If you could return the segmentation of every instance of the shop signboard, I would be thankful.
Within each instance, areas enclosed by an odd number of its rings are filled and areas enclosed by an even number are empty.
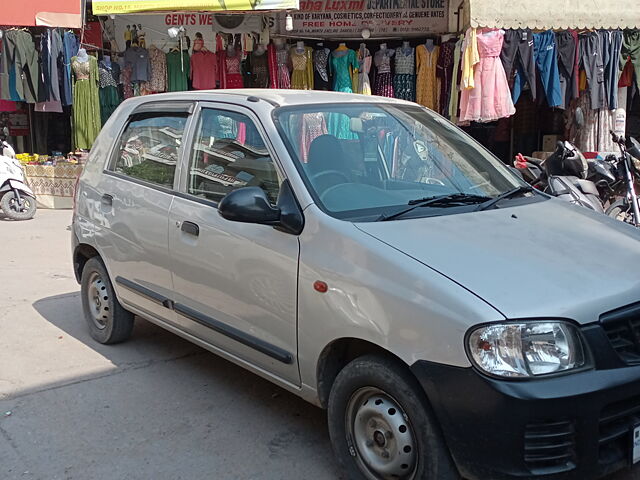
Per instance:
[[[293,13],[293,30],[285,31],[285,16],[280,14],[279,33],[293,36],[342,39],[347,38],[361,38],[363,30],[369,30],[371,37],[401,37],[421,35],[428,33],[443,33],[448,31],[449,0],[300,0],[300,11]]]
[[[240,11],[265,10],[298,9],[299,5],[298,0],[92,0],[93,15],[102,15],[160,11],[172,11],[176,12],[195,11]]]

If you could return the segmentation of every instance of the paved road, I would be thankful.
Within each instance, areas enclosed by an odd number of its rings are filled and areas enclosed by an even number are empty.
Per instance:
[[[339,478],[328,442],[325,413],[252,374],[140,319],[129,342],[115,346],[102,346],[89,339],[82,317],[78,289],[71,268],[67,227],[72,214],[67,211],[39,211],[35,220],[19,223],[0,220],[0,376],[0,480],[26,479],[103,480],[297,479],[324,480]],[[632,480],[628,473],[609,480]]]

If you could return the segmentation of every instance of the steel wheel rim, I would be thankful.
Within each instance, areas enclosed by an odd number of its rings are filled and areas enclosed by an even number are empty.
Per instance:
[[[417,448],[414,431],[411,425],[409,418],[400,405],[394,398],[385,392],[375,387],[366,387],[360,389],[353,394],[348,402],[346,420],[347,433],[351,449],[357,449],[355,457],[360,468],[367,478],[372,480],[413,479],[417,470],[418,463],[416,454]]]
[[[31,206],[30,200],[29,197],[22,197],[22,206],[18,203],[16,197],[14,196],[15,197],[11,198],[9,203],[10,207],[11,208],[18,213],[22,213],[29,210]]]
[[[109,295],[105,284],[101,277],[97,272],[93,272],[89,278],[87,292],[87,301],[91,318],[95,326],[100,330],[104,330],[107,326],[111,317],[111,313],[109,305]]]

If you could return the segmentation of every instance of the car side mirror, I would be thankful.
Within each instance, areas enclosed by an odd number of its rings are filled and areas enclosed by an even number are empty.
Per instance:
[[[264,190],[259,187],[251,186],[237,189],[227,194],[220,202],[218,206],[218,210],[221,216],[227,220],[239,222],[269,225],[278,225],[281,215],[280,208],[272,207]]]

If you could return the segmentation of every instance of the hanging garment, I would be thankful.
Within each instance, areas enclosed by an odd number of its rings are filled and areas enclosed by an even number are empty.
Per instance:
[[[38,69],[40,73],[38,77],[38,81],[36,101],[39,102],[47,102],[50,100],[49,95],[49,86],[51,82],[51,78],[49,69],[50,65],[49,60],[49,37],[46,32],[40,35],[40,45],[38,53]]]
[[[620,68],[623,68],[627,61],[630,60],[633,65],[635,73],[636,83],[640,85],[640,30],[626,30],[623,35],[621,54],[620,62],[621,61]]]
[[[254,51],[249,56],[247,61],[248,69],[250,73],[249,88],[269,88],[269,77],[268,56],[265,50],[262,54],[260,54]]]
[[[333,91],[340,92],[353,93],[353,73],[358,70],[359,66],[356,53],[352,50],[334,50],[331,55],[331,69],[334,76],[333,81],[334,79]]]
[[[148,51],[150,67],[150,77],[146,88],[151,91],[156,92],[165,92],[167,88],[167,75],[166,54],[160,49],[152,45]]]
[[[146,82],[149,80],[150,66],[149,55],[147,50],[141,47],[133,46],[126,50],[124,54],[125,65],[131,65],[132,69],[132,82]]]
[[[190,56],[190,77],[192,81],[192,88],[198,90],[211,89],[215,89],[218,75],[218,60],[215,53],[201,50]]]
[[[21,30],[8,30],[4,32],[3,43],[3,53],[5,60],[2,64],[5,69],[8,80],[7,88],[2,88],[3,100],[24,101],[28,103],[35,103],[38,99],[38,84],[40,73],[38,65],[38,56],[31,33]]]
[[[468,28],[465,34],[462,47],[462,76],[461,81],[462,89],[469,89],[474,88],[475,66],[480,60],[477,41],[477,32],[476,28]]]
[[[294,89],[307,90],[311,90],[314,88],[313,65],[313,51],[311,47],[306,47],[302,50],[298,51],[297,47],[292,47],[290,51],[290,56],[292,64],[293,70],[291,81],[291,87]]]
[[[128,65],[121,69],[120,83],[121,83],[123,87],[123,97],[126,99],[130,98],[134,96],[133,86],[131,80],[132,69],[130,65]]]
[[[220,84],[221,88],[233,89],[242,88],[244,87],[244,80],[241,71],[241,51],[237,48],[234,56],[229,56],[225,50],[220,55],[220,68],[219,70],[221,79]]]
[[[415,101],[415,48],[410,48],[406,49],[402,47],[398,47],[395,53],[395,73],[393,79],[393,85],[395,97],[401,99],[409,101]]]
[[[54,101],[62,101],[61,88],[60,89],[62,72],[64,67],[63,48],[63,42],[59,32],[55,29],[48,29],[47,33],[49,37],[49,64],[48,68],[50,73],[51,81],[48,86],[48,98]]]
[[[325,91],[330,89],[329,62],[331,51],[330,49],[322,47],[314,50],[313,55],[314,77],[314,89],[319,90],[323,90]]]
[[[576,145],[579,150],[583,152],[616,151],[616,145],[612,142],[610,131],[615,129],[615,113],[606,109],[594,109],[590,108],[591,103],[590,92],[586,91],[579,98],[573,105],[575,106],[570,111],[569,119],[566,123],[573,126],[570,132],[569,140]],[[573,119],[577,107],[580,107],[584,115],[584,125],[578,128],[575,127],[575,122]]]
[[[393,49],[384,51],[380,50],[375,54],[374,61],[377,70],[373,92],[374,95],[389,97],[394,97],[393,81],[391,71],[391,57],[394,53]]]
[[[526,80],[529,86],[532,98],[536,100],[536,83],[534,49],[534,40],[533,35],[530,29],[511,29],[505,31],[503,47],[500,56],[503,67],[508,79],[512,75],[514,66],[516,68],[514,84],[512,94],[512,99],[514,103],[518,101]]]
[[[320,112],[314,113],[306,113],[302,114],[301,126],[299,135],[300,155],[301,160],[306,164],[308,160],[308,156],[310,147],[314,139],[322,135],[327,134],[327,125],[326,125],[324,113]]]
[[[423,43],[416,48],[416,65],[417,71],[416,94],[416,102],[437,112],[437,99],[438,93],[436,71],[440,47],[434,46],[432,51],[429,51]]]
[[[557,49],[559,76],[560,81],[561,103],[563,108],[568,108],[571,100],[578,98],[579,93],[577,80],[579,73],[577,61],[577,52],[578,41],[577,32],[570,30],[558,32],[555,35]]]
[[[537,68],[540,76],[547,102],[550,107],[560,107],[563,105],[560,87],[560,79],[558,67],[558,59],[554,33],[550,30],[544,32],[534,34],[534,54]]]
[[[100,109],[101,125],[104,125],[108,119],[121,102],[118,91],[117,85],[110,71],[102,65],[99,69],[99,99]]]
[[[633,83],[634,70],[633,65],[630,59],[628,59],[622,70],[619,80],[618,84],[618,88],[631,87]]]
[[[99,80],[97,61],[93,56],[88,56],[87,62],[80,62],[77,57],[73,57],[71,64],[75,79],[73,87],[73,122],[74,144],[75,148],[84,149],[90,149],[101,128],[100,107],[98,90]]]
[[[439,106],[439,113],[446,116],[449,108],[449,100],[451,92],[451,79],[453,75],[454,52],[456,43],[456,40],[450,41],[442,43],[440,49],[440,53],[438,58],[436,74],[439,80],[440,85]]]
[[[457,117],[459,101],[459,77],[461,77],[460,63],[462,54],[462,47],[464,38],[460,37],[455,44],[454,50],[453,71],[451,82],[451,91],[450,100],[448,108],[448,117],[453,123],[457,123]]]
[[[475,88],[462,90],[461,96],[460,121],[465,122],[475,121],[480,122],[488,122],[511,116],[516,112],[512,101],[506,75],[499,57],[502,47],[504,34],[499,30],[484,30],[477,37],[480,60],[475,69],[474,80]]]
[[[273,88],[286,89],[291,89],[291,83],[290,72],[291,66],[288,48],[275,49],[275,50],[276,68],[275,72],[272,72],[272,82],[276,82]]]
[[[167,92],[184,91],[188,90],[188,76],[190,69],[190,59],[189,54],[185,51],[174,50],[167,53],[166,57],[167,79]]]
[[[605,107],[605,97],[606,99],[604,67],[602,49],[599,32],[589,32],[591,33],[581,34],[579,38],[581,55],[581,65],[585,72],[588,84],[588,89],[590,94],[591,108],[595,110]]]
[[[63,105],[71,105],[73,100],[72,91],[72,82],[71,59],[74,56],[78,54],[79,44],[77,37],[71,31],[66,31],[63,36],[63,58],[64,64],[62,97]]]
[[[369,50],[365,48],[360,48],[357,53],[358,63],[358,84],[357,93],[365,95],[372,95],[372,91],[369,74],[372,66],[372,57]]]
[[[603,58],[603,64],[605,71],[605,99],[610,110],[614,110],[618,108],[618,88],[620,57],[623,39],[623,32],[620,30],[611,30],[607,31],[601,31]]]

